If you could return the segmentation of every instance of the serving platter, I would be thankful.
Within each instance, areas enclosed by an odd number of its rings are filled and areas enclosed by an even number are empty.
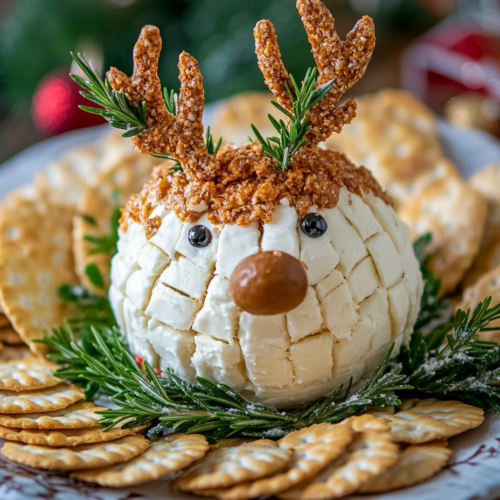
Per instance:
[[[418,486],[382,495],[367,495],[352,497],[368,499],[375,498],[428,500],[446,497],[459,500],[480,499],[492,499],[500,496],[500,415],[490,411],[483,426],[451,440],[450,444],[453,454],[446,469],[433,479]],[[75,481],[58,472],[43,472],[11,462],[0,455],[0,499],[11,500],[23,500],[31,498],[75,500],[86,499],[95,500],[156,499],[186,499],[194,497],[173,491],[168,478],[135,488],[115,490],[98,487]],[[110,129],[105,125],[64,134],[38,144],[22,152],[0,167],[0,199],[13,189],[30,182],[38,171],[69,149],[97,141]],[[478,169],[494,161],[500,161],[500,143],[489,135],[474,131],[459,129],[443,121],[438,121],[439,136],[446,153],[458,166],[463,176],[467,178]],[[218,104],[208,107],[205,117],[206,122],[210,123],[217,112]]]

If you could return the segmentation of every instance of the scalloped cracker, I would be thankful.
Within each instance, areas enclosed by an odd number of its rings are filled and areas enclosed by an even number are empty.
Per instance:
[[[45,354],[47,349],[45,345],[32,343],[33,340],[42,338],[44,331],[63,324],[65,313],[57,292],[60,285],[78,283],[74,273],[71,246],[72,211],[66,207],[50,203],[38,193],[34,199],[24,198],[14,191],[4,199],[0,207],[0,298],[6,314],[15,329],[34,352]]]
[[[206,438],[201,435],[172,434],[153,442],[145,452],[129,462],[100,469],[73,472],[71,477],[81,480],[98,484],[105,487],[125,487],[140,484],[158,479],[170,473],[184,469],[204,456],[209,448]]]
[[[342,454],[315,477],[279,495],[279,498],[287,500],[321,500],[327,498],[338,498],[358,491],[360,487],[374,477],[382,473],[396,462],[398,457],[398,446],[391,442],[391,435],[387,432],[369,431],[361,433],[357,433],[353,441]]]
[[[274,495],[284,491],[316,475],[327,465],[341,455],[352,440],[353,434],[351,427],[347,425],[337,425],[326,431],[321,427],[316,433],[310,433],[311,442],[299,449],[295,450],[290,461],[285,468],[268,477],[251,482],[242,483],[231,488],[207,490],[212,495],[224,500],[240,500],[258,497],[265,495]]]
[[[145,451],[149,447],[150,441],[138,436],[129,436],[110,442],[78,446],[73,448],[54,448],[9,442],[5,443],[1,452],[12,461],[33,467],[52,470],[80,470],[106,466],[129,461]]]
[[[385,492],[414,485],[429,479],[435,475],[444,468],[453,450],[447,449],[447,443],[443,441],[438,441],[426,444],[409,446],[401,452],[395,465],[392,466],[383,473],[361,487],[360,492],[367,493],[378,493]]]
[[[83,391],[75,386],[71,385],[60,384],[54,387],[17,393],[14,391],[0,391],[0,414],[11,414],[41,412],[45,412],[63,409],[83,399],[85,395]]]
[[[105,427],[101,425],[97,425],[88,428],[55,430],[33,429],[17,429],[0,426],[0,437],[6,440],[26,443],[26,444],[56,447],[72,447],[81,445],[112,441],[127,436],[139,433],[150,425],[146,424],[144,425],[128,429],[116,427],[104,432]]]
[[[211,451],[207,456],[182,474],[175,483],[176,488],[182,491],[189,491],[216,488],[226,488],[247,481],[258,479],[273,473],[287,464],[293,452],[281,448],[273,441],[263,439],[254,442],[238,446]]]
[[[18,429],[64,429],[87,428],[97,425],[102,416],[95,413],[98,411],[103,411],[107,409],[106,407],[95,406],[93,402],[80,402],[63,409],[55,411],[40,413],[0,415],[0,426]]]
[[[417,444],[446,439],[479,426],[484,420],[484,410],[458,401],[440,401],[434,398],[417,401],[414,406],[394,414],[380,413],[375,415],[380,418],[384,418],[390,421],[391,431],[394,441],[413,444]]]
[[[63,381],[53,375],[54,366],[47,364],[33,364],[32,360],[13,360],[0,365],[0,390],[26,391],[27,390],[41,389],[55,386]]]

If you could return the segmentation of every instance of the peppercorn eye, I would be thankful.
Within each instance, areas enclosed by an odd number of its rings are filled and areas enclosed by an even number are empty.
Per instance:
[[[202,225],[196,225],[189,230],[188,235],[188,239],[190,243],[193,247],[200,248],[208,246],[211,242],[212,237],[209,229]]]
[[[327,224],[325,220],[320,214],[314,213],[308,213],[301,219],[300,224],[300,228],[303,233],[309,237],[314,238],[318,238],[322,236],[326,233],[327,229]]]

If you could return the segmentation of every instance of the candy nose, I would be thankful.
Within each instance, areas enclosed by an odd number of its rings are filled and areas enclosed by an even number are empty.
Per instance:
[[[234,270],[230,280],[230,289],[234,300],[238,307],[247,312],[256,315],[268,315],[283,314],[297,307],[305,298],[308,286],[307,277],[303,264],[297,259],[286,253],[278,251],[262,251],[254,254],[242,260]]]

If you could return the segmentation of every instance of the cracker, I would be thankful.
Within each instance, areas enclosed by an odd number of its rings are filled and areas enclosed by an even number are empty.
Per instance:
[[[290,461],[284,469],[268,477],[251,482],[242,483],[230,488],[205,490],[206,492],[223,500],[240,500],[259,497],[263,495],[274,495],[284,491],[314,476],[327,465],[341,455],[353,438],[353,433],[351,427],[347,425],[336,425],[325,432],[322,427],[316,432],[310,434],[311,441],[308,445],[295,450]]]
[[[214,118],[211,125],[211,131],[215,140],[222,136],[225,143],[234,144],[242,144],[249,141],[249,136],[254,137],[254,133],[251,127],[253,123],[265,138],[275,135],[276,132],[268,118],[269,113],[278,120],[283,117],[270,102],[273,98],[272,94],[268,92],[246,92],[224,100],[216,109]]]
[[[23,345],[24,343],[23,339],[19,335],[10,325],[0,329],[0,341],[6,344],[13,345]]]
[[[74,273],[71,246],[72,211],[66,207],[48,202],[46,198],[40,195],[34,199],[27,199],[14,192],[8,195],[3,201],[0,207],[0,297],[6,314],[12,323],[14,328],[35,353],[44,353],[48,350],[46,345],[32,343],[33,340],[42,338],[45,331],[63,324],[65,316],[63,307],[57,293],[59,287],[64,284],[78,283]]]
[[[480,248],[471,267],[467,271],[461,283],[461,289],[463,290],[479,281],[484,274],[497,267],[500,266],[500,237],[496,237]],[[483,237],[483,243],[484,241],[486,232],[486,228]]]
[[[466,288],[463,293],[462,299],[457,308],[460,308],[465,311],[469,310],[473,311],[477,304],[490,296],[492,297],[490,308],[500,303],[500,265],[482,275],[473,285]],[[480,331],[477,336],[482,340],[489,341],[500,342],[500,331]],[[500,320],[494,320],[487,325],[492,328],[500,327]]]
[[[234,447],[253,442],[259,438],[248,438],[240,437],[238,438],[226,438],[219,440],[215,443],[211,445],[210,449],[212,450],[226,448]]]
[[[399,211],[400,218],[410,226],[410,237],[414,240],[421,235],[430,232],[433,238],[427,250],[430,255],[428,266],[442,281],[441,290],[442,294],[454,291],[473,261],[479,249],[486,217],[486,203],[483,196],[465,182],[458,179],[443,179],[432,184],[423,189],[419,194],[410,199],[402,205]]]
[[[86,187],[83,191],[73,222],[73,251],[75,260],[76,270],[81,282],[84,287],[97,291],[90,281],[85,273],[85,267],[90,263],[95,263],[105,279],[107,288],[109,284],[109,275],[111,254],[105,253],[92,254],[92,249],[96,247],[90,242],[84,240],[84,236],[98,237],[110,234],[111,230],[110,220],[113,210],[113,194],[116,190],[118,206],[124,206],[131,195],[141,190],[149,178],[154,166],[158,161],[148,155],[139,155],[135,152],[124,157],[113,166],[100,174],[93,185]],[[95,225],[79,215],[84,214],[93,218]]]
[[[52,470],[78,470],[109,466],[114,464],[126,462],[134,458],[146,450],[151,443],[147,440],[138,436],[129,436],[110,442],[78,446],[71,448],[54,448],[9,442],[5,443],[1,452],[12,461],[33,467]]]
[[[104,468],[73,472],[70,477],[94,483],[107,487],[125,487],[139,484],[158,479],[170,473],[184,469],[204,456],[208,450],[209,446],[204,436],[200,435],[172,434],[153,442],[145,452],[129,462]]]
[[[360,492],[367,493],[379,493],[389,491],[414,485],[429,479],[442,470],[448,461],[452,451],[447,446],[446,442],[440,441],[419,445],[412,445],[401,451],[396,464],[361,487]]]
[[[458,177],[457,169],[448,163],[443,170],[439,164],[443,155],[437,137],[435,120],[431,111],[423,104],[408,93],[397,90],[384,90],[373,94],[358,97],[356,119],[350,124],[344,126],[342,133],[332,135],[325,143],[326,147],[345,153],[349,159],[370,169],[383,187],[387,189],[398,205],[434,179],[443,175]]]
[[[47,363],[33,363],[33,360],[13,360],[0,365],[0,390],[24,391],[28,390],[41,389],[57,385],[63,381],[53,375],[54,366]]]
[[[182,474],[175,483],[176,488],[182,491],[190,491],[202,489],[225,488],[244,482],[261,478],[273,473],[287,464],[292,454],[291,450],[281,449],[275,442],[265,439],[238,446],[211,451],[207,456]]]
[[[489,165],[476,172],[470,179],[471,185],[483,195],[487,202],[487,216],[484,236],[483,237],[482,246],[486,246],[494,240],[500,232],[500,161]]]
[[[391,433],[374,431],[370,431],[356,434],[355,438],[342,455],[335,460],[315,477],[279,495],[279,498],[287,500],[321,500],[327,498],[338,498],[358,491],[361,486],[382,473],[397,462],[398,456],[398,446],[391,442]]]
[[[419,401],[412,407],[399,412],[393,415],[385,413],[375,414],[378,418],[384,418],[390,421],[391,431],[394,441],[412,444],[419,444],[437,440],[443,440],[479,426],[484,420],[484,410],[458,401],[440,401],[434,398]]]
[[[20,393],[13,391],[0,391],[0,414],[11,414],[41,412],[45,412],[63,409],[86,397],[82,390],[73,385],[68,386],[64,384],[59,385],[51,388],[27,391]]]
[[[93,405],[95,404],[91,402],[80,402],[63,409],[55,411],[40,413],[0,415],[0,426],[18,429],[68,429],[89,428],[97,425],[102,416],[95,413],[98,411],[104,411],[108,408]]]
[[[137,434],[147,428],[150,425],[147,424],[128,429],[122,429],[117,426],[108,431],[104,431],[105,427],[101,425],[97,425],[88,428],[56,430],[32,429],[19,429],[4,427],[0,425],[0,437],[6,440],[20,442],[32,445],[36,445],[58,447],[72,447],[81,445],[112,441],[130,435]]]

